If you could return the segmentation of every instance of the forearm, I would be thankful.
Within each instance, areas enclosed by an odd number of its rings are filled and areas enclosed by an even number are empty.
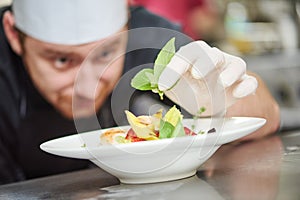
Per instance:
[[[242,140],[246,140],[260,138],[271,134],[277,131],[280,126],[280,114],[279,107],[277,103],[271,94],[269,90],[263,81],[258,75],[248,71],[248,74],[253,76],[257,79],[258,83],[258,87],[255,93],[239,100],[235,104],[228,108],[226,116],[230,117],[233,116],[263,117],[267,120],[266,124],[261,128],[253,133],[243,138]]]

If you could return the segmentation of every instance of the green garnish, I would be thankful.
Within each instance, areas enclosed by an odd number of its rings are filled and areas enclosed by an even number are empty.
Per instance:
[[[162,118],[160,122],[159,135],[159,139],[168,138],[172,138],[178,136],[184,136],[184,129],[182,123],[182,116],[180,112],[176,107],[177,106],[173,106],[165,115],[163,119]]]
[[[197,112],[197,115],[194,115],[193,118],[193,124],[191,126],[192,131],[195,131],[196,125],[195,126],[196,121],[200,118],[201,114],[205,112],[206,110],[206,108],[205,107],[201,107]],[[203,134],[203,131],[199,131],[198,134]]]
[[[136,89],[144,91],[151,90],[156,93],[158,93],[161,99],[163,99],[163,91],[160,91],[158,87],[158,81],[160,76],[162,72],[175,54],[176,49],[175,48],[175,38],[171,38],[160,51],[154,63],[154,65],[153,69],[147,68],[142,70],[135,75],[131,82],[131,86]]]
[[[117,143],[121,144],[126,143],[130,143],[129,139],[128,141],[124,136],[118,135],[120,136],[116,136],[115,141],[116,139]]]
[[[85,148],[86,146],[86,144],[85,143],[80,147]]]
[[[166,121],[161,120],[159,132],[159,139],[167,138],[171,138],[173,134],[172,134],[175,128],[172,124]]]
[[[205,112],[206,110],[206,108],[205,107],[201,107],[198,112],[197,111],[198,116]]]

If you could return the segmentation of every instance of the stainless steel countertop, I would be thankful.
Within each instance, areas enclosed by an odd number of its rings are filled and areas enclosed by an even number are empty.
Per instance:
[[[235,199],[239,200],[248,199],[261,199],[265,200],[269,199],[296,200],[300,199],[300,130],[295,132],[283,133],[259,140],[245,143],[240,143],[223,145],[214,155],[214,156],[203,165],[195,176],[180,180],[160,183],[135,185],[120,184],[116,178],[98,168],[91,169],[41,178],[12,184],[4,185],[0,187],[0,199],[111,199],[186,199]]]

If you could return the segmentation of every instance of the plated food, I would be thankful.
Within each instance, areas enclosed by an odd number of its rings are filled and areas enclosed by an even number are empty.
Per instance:
[[[183,116],[179,110],[174,106],[168,110],[164,116],[162,109],[158,110],[155,114],[151,115],[146,115],[136,116],[128,110],[125,111],[127,118],[128,122],[130,125],[130,129],[124,130],[126,129],[115,128],[109,129],[102,133],[100,137],[101,144],[121,144],[153,140],[158,140],[168,138],[180,137],[185,136],[192,136],[200,134],[210,133],[214,131],[214,129],[207,131],[200,130],[196,132],[193,127],[189,128],[183,125],[182,120],[183,120]]]
[[[87,132],[68,136],[51,140],[40,145],[41,149],[52,154],[72,158],[83,159],[87,159],[109,173],[119,178],[122,183],[129,183],[133,184],[161,182],[185,178],[194,175],[199,167],[208,159],[209,159],[220,146],[238,139],[251,133],[265,124],[266,120],[261,118],[239,117],[234,117],[230,118],[202,118],[196,119],[196,123],[194,131],[196,133],[202,130],[210,130],[213,126],[217,131],[211,134],[199,134],[192,136],[187,136],[154,140],[150,141],[132,142],[122,145],[101,145],[99,139],[100,135],[112,129],[112,128]],[[192,129],[195,123],[195,119],[192,118],[188,119],[182,119],[183,126]],[[123,126],[121,127],[114,127],[113,129],[129,130],[131,126]]]

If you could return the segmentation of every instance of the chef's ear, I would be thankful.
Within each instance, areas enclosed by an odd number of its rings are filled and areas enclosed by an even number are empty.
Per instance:
[[[5,34],[10,45],[13,50],[16,54],[20,55],[24,52],[23,51],[22,45],[23,45],[19,36],[18,30],[15,27],[15,20],[13,15],[11,11],[6,11],[3,16],[3,25]]]

